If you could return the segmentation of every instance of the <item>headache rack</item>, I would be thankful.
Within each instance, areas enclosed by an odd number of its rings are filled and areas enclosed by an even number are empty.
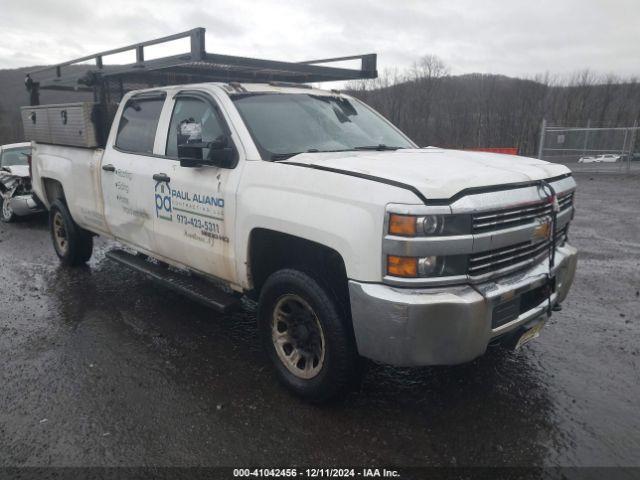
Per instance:
[[[188,31],[90,55],[31,72],[27,76],[25,83],[31,94],[31,105],[39,105],[39,89],[94,92],[94,102],[107,102],[116,100],[129,90],[137,88],[207,82],[286,82],[303,83],[375,78],[377,74],[376,66],[377,60],[376,53],[298,62],[277,61],[209,53],[205,50],[205,28],[196,28]],[[190,48],[187,53],[145,60],[145,47],[160,45],[185,38],[190,38]],[[134,50],[136,62],[124,65],[103,65],[104,57]],[[350,60],[360,60],[360,70],[325,65]],[[96,65],[86,64],[93,61]]]
[[[25,79],[25,85],[30,94],[30,107],[22,107],[22,118],[26,139],[46,143],[92,148],[104,146],[118,103],[127,91],[163,86],[210,82],[304,83],[375,78],[377,58],[375,54],[358,55],[299,62],[286,62],[208,53],[205,48],[205,28],[196,28],[188,31],[86,56],[30,72]],[[40,90],[72,91],[84,93],[79,103],[40,106]],[[186,38],[190,39],[186,53],[145,60],[145,48],[158,45],[170,48],[167,43]],[[125,52],[135,52],[135,62],[127,64],[105,65],[103,58]],[[352,69],[325,65],[346,61],[359,61],[360,69]]]

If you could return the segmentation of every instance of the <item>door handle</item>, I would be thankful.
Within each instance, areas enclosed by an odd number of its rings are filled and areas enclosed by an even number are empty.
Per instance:
[[[107,164],[102,166],[102,170],[109,172],[115,172],[116,169],[115,168],[112,164]]]
[[[164,173],[156,173],[158,174],[154,174],[152,178],[156,181],[160,182],[164,182],[169,183],[170,181],[170,177]]]

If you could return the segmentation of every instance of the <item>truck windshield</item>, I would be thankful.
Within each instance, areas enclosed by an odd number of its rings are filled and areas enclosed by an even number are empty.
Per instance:
[[[413,144],[382,118],[360,102],[337,96],[329,96],[305,94],[257,93],[239,95],[232,98],[263,158],[267,160],[282,160],[299,153],[310,152],[344,151],[365,149],[378,150],[393,150],[401,148],[414,148]]]
[[[3,151],[0,161],[0,166],[2,167],[15,166],[28,165],[28,161],[27,157],[31,152],[30,146],[25,148],[20,148],[10,149]]]

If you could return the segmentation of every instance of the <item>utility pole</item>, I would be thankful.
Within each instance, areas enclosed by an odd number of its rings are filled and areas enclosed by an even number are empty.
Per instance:
[[[629,145],[629,152],[627,160],[627,174],[630,174],[631,170],[631,163],[633,159],[635,151],[635,145],[637,137],[637,133],[639,129],[638,126],[638,119],[634,120],[634,125],[631,134],[631,139]]]
[[[541,159],[543,158],[543,153],[545,137],[546,127],[546,119],[543,118],[541,126],[541,132],[540,136],[539,145],[538,158]]]
[[[587,123],[587,129],[585,132],[585,136],[584,140],[582,156],[584,157],[586,154],[588,143],[589,132],[588,128],[589,129],[591,125],[591,120],[589,119]]]

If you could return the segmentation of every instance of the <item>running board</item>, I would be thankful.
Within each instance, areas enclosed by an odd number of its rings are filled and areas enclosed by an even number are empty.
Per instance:
[[[223,313],[227,313],[240,304],[238,299],[232,295],[222,291],[214,284],[200,277],[183,274],[151,262],[141,257],[122,250],[115,249],[107,252],[106,257],[143,274],[155,282],[190,298],[206,306]]]

